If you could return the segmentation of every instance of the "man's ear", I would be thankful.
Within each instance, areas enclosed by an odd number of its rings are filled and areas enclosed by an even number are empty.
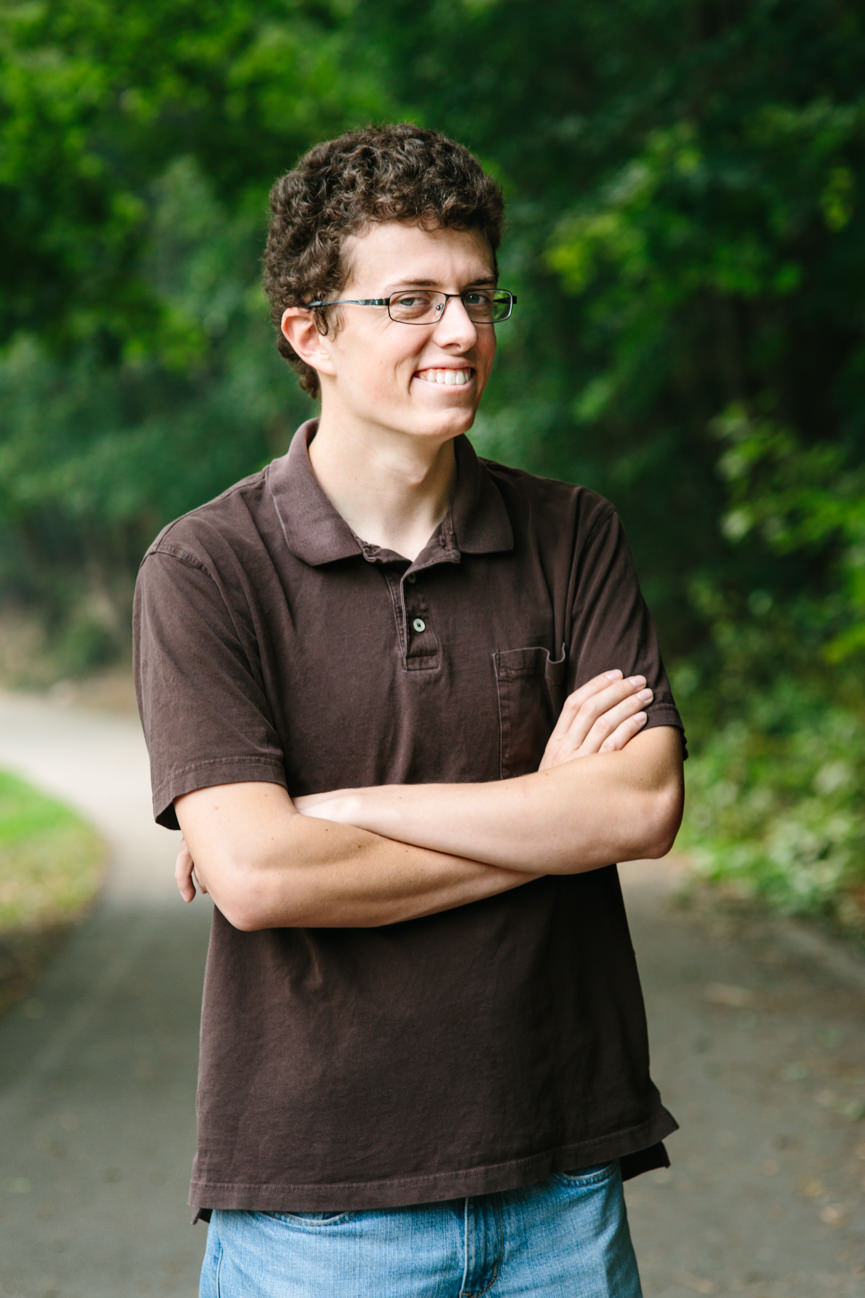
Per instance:
[[[280,327],[282,333],[299,358],[319,373],[334,374],[334,368],[329,345],[329,336],[320,332],[314,312],[304,307],[291,306],[285,309],[282,315]]]

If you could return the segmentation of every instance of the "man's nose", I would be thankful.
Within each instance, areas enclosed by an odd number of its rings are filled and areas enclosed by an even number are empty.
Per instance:
[[[445,341],[474,342],[477,337],[478,326],[470,317],[460,296],[454,295],[447,298],[434,330],[437,339],[440,343]]]

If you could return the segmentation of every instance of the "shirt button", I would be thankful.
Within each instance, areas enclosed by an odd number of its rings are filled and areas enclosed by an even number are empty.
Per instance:
[[[415,618],[412,623],[413,630],[418,633],[422,632],[426,629],[426,625],[423,619],[419,618]]]
[[[413,585],[416,582],[417,578],[416,574],[412,573],[406,575],[406,581]]]

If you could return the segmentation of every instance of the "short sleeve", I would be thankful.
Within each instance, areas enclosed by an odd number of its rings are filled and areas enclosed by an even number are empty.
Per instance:
[[[618,668],[626,675],[643,674],[654,693],[654,699],[647,709],[647,727],[669,725],[682,730],[684,750],[684,729],[664,666],[654,626],[641,592],[632,556],[621,521],[612,506],[605,502],[606,508],[594,521],[578,559],[570,652],[574,672],[573,689],[606,670]]]
[[[136,587],[133,618],[135,687],[150,760],[154,817],[164,827],[178,828],[173,799],[198,788],[227,783],[262,781],[286,785],[284,755],[262,684],[254,645],[248,642],[213,573],[195,557],[176,550],[152,549],[143,561]]]

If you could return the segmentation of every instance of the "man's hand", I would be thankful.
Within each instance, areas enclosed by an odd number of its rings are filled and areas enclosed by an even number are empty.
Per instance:
[[[643,708],[652,700],[653,693],[643,676],[624,678],[622,672],[616,669],[604,673],[587,682],[567,698],[546,747],[538,769],[545,770],[578,757],[621,750],[640,732],[648,718]]]
[[[647,718],[643,708],[652,699],[652,691],[646,688],[645,676],[636,676],[625,679],[621,670],[615,669],[597,676],[567,697],[537,769],[544,770],[561,765],[575,758],[621,750],[644,726]],[[305,815],[352,824],[351,791],[333,790],[299,797],[294,800],[296,808]]]
[[[610,669],[587,682],[567,697],[538,767],[538,771],[547,771],[578,758],[622,751],[646,724],[648,714],[643,710],[654,695],[642,675],[625,678],[619,669]],[[364,819],[368,806],[368,798],[376,796],[376,790],[337,789],[295,798],[294,804],[298,811],[310,817],[373,828]],[[376,821],[374,832],[385,832],[384,827]]]
[[[196,885],[202,894],[206,894],[208,890],[206,886],[195,869],[195,864],[185,840],[181,835],[180,844],[175,863],[174,874],[175,880],[182,899],[188,903],[194,900],[196,893]]]

